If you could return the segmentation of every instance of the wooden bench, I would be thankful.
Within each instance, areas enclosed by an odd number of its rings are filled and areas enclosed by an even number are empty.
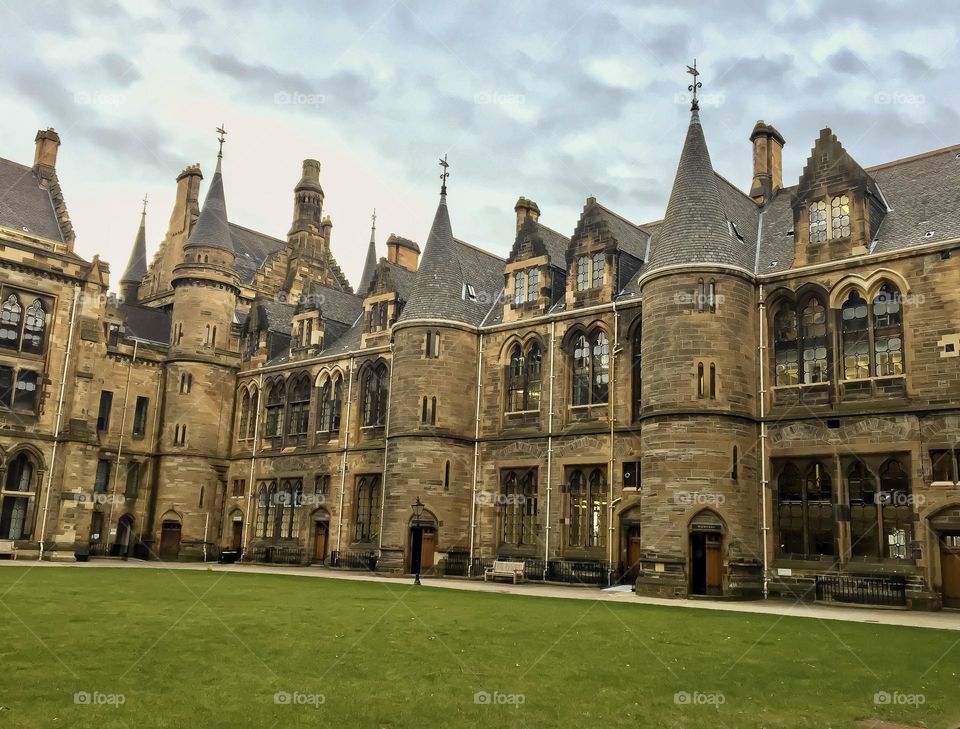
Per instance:
[[[11,559],[16,560],[17,549],[14,540],[5,539],[7,540],[0,540],[0,556],[5,555],[9,556]]]
[[[490,579],[494,580],[499,577],[507,578],[511,578],[514,584],[526,581],[524,570],[525,564],[521,561],[495,560],[491,568],[487,568],[484,573],[484,581]]]

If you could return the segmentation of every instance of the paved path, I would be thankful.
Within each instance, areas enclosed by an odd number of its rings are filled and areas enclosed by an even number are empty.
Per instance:
[[[423,585],[436,588],[553,598],[606,601],[623,604],[664,606],[680,609],[715,610],[744,613],[779,615],[814,619],[929,628],[960,631],[960,611],[925,612],[864,607],[838,607],[778,600],[737,602],[697,599],[666,599],[636,596],[632,592],[603,590],[595,587],[531,583],[516,585],[452,578],[422,578]],[[0,566],[85,569],[108,568],[131,569],[168,569],[238,573],[281,574],[305,577],[372,582],[410,583],[410,577],[395,577],[317,567],[294,567],[255,565],[221,565],[213,563],[170,563],[96,559],[88,563],[57,563],[28,561],[0,561]]]

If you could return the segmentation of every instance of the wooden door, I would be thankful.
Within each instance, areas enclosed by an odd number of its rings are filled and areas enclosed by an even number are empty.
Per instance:
[[[434,563],[434,557],[436,542],[436,532],[431,529],[424,529],[422,534],[421,551],[421,570],[424,571],[433,567]]]
[[[721,545],[721,535],[717,534],[708,534],[706,538],[706,593],[709,595],[722,595],[722,568]]]
[[[233,550],[239,550],[242,548],[243,532],[243,521],[233,521],[231,546]]]
[[[168,558],[176,558],[179,552],[181,532],[181,524],[174,522],[164,522],[162,528],[159,552],[159,556],[163,559]]]
[[[946,542],[954,541],[955,539],[946,538],[941,544],[941,560],[942,594],[944,607],[960,608],[960,546],[952,546]]]
[[[328,526],[326,522],[315,522],[315,542],[314,561],[323,563],[325,558],[327,544]]]
[[[634,583],[639,575],[640,566],[641,548],[640,527],[638,525],[629,527],[627,534],[627,553],[625,579],[630,583]]]

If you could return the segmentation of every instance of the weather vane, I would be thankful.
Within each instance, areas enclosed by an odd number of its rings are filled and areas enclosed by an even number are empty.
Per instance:
[[[376,218],[376,211],[374,207],[372,214],[372,226],[375,230]]]
[[[441,195],[446,196],[446,181],[450,174],[448,170],[449,165],[447,161],[447,155],[445,154],[443,158],[439,160],[439,165],[444,169],[440,177],[442,181]]]
[[[222,158],[222,150],[225,139],[226,131],[222,123],[216,130],[219,134],[218,139],[219,143],[218,158]]]
[[[146,213],[146,209],[148,202],[148,196],[146,192],[142,201],[143,204],[142,213],[144,216]]]
[[[697,69],[696,60],[695,58],[693,66],[687,66],[687,72],[693,76],[693,83],[688,86],[688,91],[692,92],[693,95],[691,105],[691,110],[699,110],[699,105],[697,95],[697,90],[702,87],[702,83],[698,79],[700,73]]]

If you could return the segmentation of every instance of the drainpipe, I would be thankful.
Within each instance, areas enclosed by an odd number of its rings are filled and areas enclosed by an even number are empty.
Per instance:
[[[385,520],[385,503],[388,459],[390,418],[392,397],[392,388],[395,366],[395,362],[393,357],[394,349],[394,345],[391,340],[390,347],[391,356],[390,371],[390,375],[388,381],[388,388],[386,414],[384,426],[384,457],[381,484],[380,521],[377,552],[377,559],[380,559],[382,552],[384,522]]]
[[[766,407],[765,400],[766,396],[765,383],[766,349],[766,328],[765,319],[766,309],[763,284],[759,288],[759,406],[760,422],[761,498],[762,526],[761,530],[763,563],[763,595],[765,600],[769,597],[768,552],[767,492],[768,482],[766,449],[767,441]]]
[[[256,517],[254,514],[255,506],[253,501],[254,495],[255,464],[257,448],[259,440],[261,406],[264,401],[263,396],[263,374],[261,373],[258,379],[258,385],[254,426],[254,438],[251,447],[251,453],[246,502],[246,512],[243,524],[241,561],[246,557],[247,547],[251,523]]]
[[[132,356],[128,366],[121,420],[121,424],[116,461],[114,482],[108,519],[107,523],[108,537],[111,524],[113,523],[114,508],[117,497],[117,485],[119,481],[121,472],[120,466],[129,396],[129,389],[133,365],[135,364],[138,348],[139,340],[134,339],[134,344]],[[119,537],[119,528],[114,538]],[[131,535],[128,534],[128,540]]]
[[[159,414],[161,411],[161,399],[164,380],[162,373],[157,377],[157,390],[155,398],[153,426],[154,446],[151,450],[155,455],[159,446],[158,429]],[[150,495],[145,494],[142,498],[138,492],[138,496],[141,500],[141,505],[140,518],[136,524],[138,529],[137,542],[142,543],[147,514],[147,504],[151,500]],[[152,484],[154,480],[154,474],[159,470],[159,457],[150,458],[151,468],[150,476]]]
[[[615,426],[616,359],[619,349],[619,322],[616,306],[617,302],[615,298],[612,303],[613,321],[613,342],[611,352],[608,391],[610,431],[608,485],[608,585],[612,585],[613,565],[614,534],[615,530],[613,517],[615,508],[613,492],[615,457],[614,438]]]
[[[347,402],[347,409],[346,416],[343,427],[345,436],[344,439],[344,448],[341,461],[340,488],[339,489],[339,505],[337,515],[337,550],[339,558],[341,547],[341,537],[343,517],[343,510],[346,470],[347,451],[349,446],[349,438],[351,426],[352,393],[355,365],[355,358],[351,356],[349,368]]]
[[[479,350],[476,386],[477,390],[475,412],[475,435],[472,484],[472,494],[470,512],[470,527],[469,558],[467,572],[468,579],[472,575],[475,541],[477,492],[478,484],[479,448],[482,380],[482,369],[484,346],[484,340],[482,332],[479,336]]]
[[[555,341],[556,321],[551,321],[550,340],[549,396],[548,401],[548,438],[546,492],[546,511],[544,549],[544,561],[543,580],[547,578],[549,558],[550,532],[552,528],[551,517],[552,473],[553,438],[554,396],[555,361]]]
[[[53,472],[56,466],[56,455],[59,442],[68,370],[72,346],[77,309],[81,292],[80,285],[74,285],[74,294],[68,326],[68,337],[62,373],[60,392],[58,397],[57,412],[54,433],[54,439],[44,501],[39,548],[38,561],[42,561],[44,552],[44,545],[49,507],[50,494],[52,489]]]

